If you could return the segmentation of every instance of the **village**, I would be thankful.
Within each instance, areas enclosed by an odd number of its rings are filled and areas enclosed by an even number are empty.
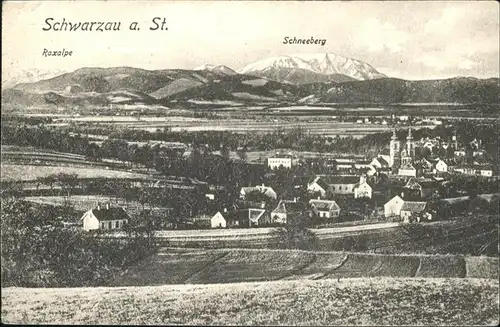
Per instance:
[[[456,179],[464,178],[483,180],[494,185],[494,175],[492,165],[485,160],[485,151],[480,140],[475,139],[466,145],[454,135],[450,139],[430,138],[414,139],[411,127],[402,131],[407,136],[399,139],[395,127],[389,145],[373,158],[346,157],[312,158],[300,159],[292,152],[278,153],[267,158],[266,175],[281,174],[287,187],[280,187],[281,193],[273,183],[254,184],[247,180],[231,202],[217,201],[218,193],[201,181],[177,178],[141,185],[156,188],[189,188],[207,201],[204,211],[189,209],[190,214],[175,224],[158,223],[152,228],[159,229],[210,229],[264,227],[295,225],[311,227],[333,227],[353,223],[398,222],[402,223],[429,222],[442,219],[440,203],[449,198],[475,196],[465,184],[462,189]],[[110,202],[97,204],[82,216],[79,223],[85,231],[100,230],[108,232],[122,229],[132,218],[124,206]],[[162,216],[173,215],[167,207]],[[309,172],[306,176],[299,173],[305,169]]]

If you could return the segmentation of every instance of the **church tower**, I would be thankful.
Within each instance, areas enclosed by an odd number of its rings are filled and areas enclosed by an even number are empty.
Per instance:
[[[400,142],[397,138],[396,133],[396,129],[394,128],[390,143],[390,159],[389,166],[391,167],[395,167],[395,168],[400,166]]]
[[[408,134],[406,140],[406,149],[408,157],[410,157],[413,161],[415,158],[415,145],[413,137],[411,132],[412,132],[411,126],[408,131]]]

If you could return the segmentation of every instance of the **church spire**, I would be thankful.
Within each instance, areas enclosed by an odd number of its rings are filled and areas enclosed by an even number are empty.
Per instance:
[[[413,139],[412,132],[411,126],[408,131],[407,140],[411,140]]]
[[[397,138],[396,133],[396,129],[394,126],[393,133],[393,134],[391,138],[392,140],[396,140]]]

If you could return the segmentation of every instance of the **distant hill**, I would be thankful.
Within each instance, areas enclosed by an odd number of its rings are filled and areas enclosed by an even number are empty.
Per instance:
[[[36,82],[17,84],[14,88],[2,90],[2,103],[25,107],[49,104],[60,106],[73,106],[121,104],[162,104],[168,106],[171,101],[186,102],[195,100],[212,101],[235,101],[241,104],[263,102],[330,103],[357,103],[376,104],[429,103],[490,104],[498,104],[500,85],[498,78],[482,79],[463,77],[439,80],[409,81],[386,77],[359,62],[352,68],[349,59],[342,65],[343,73],[331,73],[336,69],[331,56],[327,55],[322,62],[319,57],[312,57],[306,62],[310,67],[269,67],[261,72],[263,76],[256,76],[254,69],[265,66],[266,62],[249,66],[248,73],[235,73],[230,67],[206,65],[194,70],[173,69],[163,70],[150,70],[128,67],[96,68],[83,68],[48,79],[44,79]],[[354,76],[370,78],[366,80],[356,80]],[[337,58],[336,64],[344,63]],[[290,64],[287,58],[285,63]]]
[[[334,85],[324,93],[315,95],[320,102],[333,102],[348,103],[352,102],[361,103],[379,103],[383,104],[396,103],[461,103],[465,104],[476,103],[485,103],[494,104],[499,102],[500,80],[496,78],[487,79],[467,78],[460,77],[451,79],[435,80],[409,81],[392,78],[388,78],[364,81],[360,81],[348,82]]]

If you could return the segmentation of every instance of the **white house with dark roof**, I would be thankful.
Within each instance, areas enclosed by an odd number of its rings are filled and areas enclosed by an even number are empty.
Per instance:
[[[366,178],[366,177],[362,175],[359,179],[359,182],[355,184],[354,189],[354,198],[372,198],[372,187],[367,183]]]
[[[313,211],[318,217],[323,218],[334,218],[339,216],[341,210],[337,203],[333,200],[329,200],[311,199],[309,202]]]
[[[312,181],[308,182],[307,187],[308,192],[313,193],[317,193],[318,191],[321,195],[321,197],[325,197],[327,193],[330,189],[330,185],[325,182],[321,177],[322,176],[316,176]]]
[[[286,168],[290,168],[296,164],[297,163],[297,159],[291,154],[276,154],[273,156],[268,158],[268,167],[271,169],[277,169],[281,167]]]
[[[449,168],[448,164],[445,160],[439,159],[434,163],[434,171],[437,172],[448,172]]]
[[[303,202],[299,202],[292,200],[281,200],[275,209],[271,213],[271,219],[272,223],[286,224],[294,217],[304,215],[306,211],[306,206]]]
[[[404,201],[400,196],[397,195],[384,204],[384,215],[386,218],[396,216],[400,216],[402,205],[403,207]]]
[[[96,207],[85,212],[81,219],[83,222],[83,228],[85,231],[96,230],[115,230],[123,228],[123,226],[129,222],[130,217],[123,208],[119,207],[110,207],[108,203],[104,208],[99,203]]]
[[[214,216],[210,218],[210,224],[212,228],[226,228],[227,226],[227,222],[223,215],[219,212],[217,212]]]
[[[432,220],[432,214],[425,212],[427,206],[427,202],[413,201],[404,201],[403,205],[400,212],[400,215],[404,222],[410,222],[410,220],[415,220],[420,221],[421,218],[425,218],[428,220]]]

